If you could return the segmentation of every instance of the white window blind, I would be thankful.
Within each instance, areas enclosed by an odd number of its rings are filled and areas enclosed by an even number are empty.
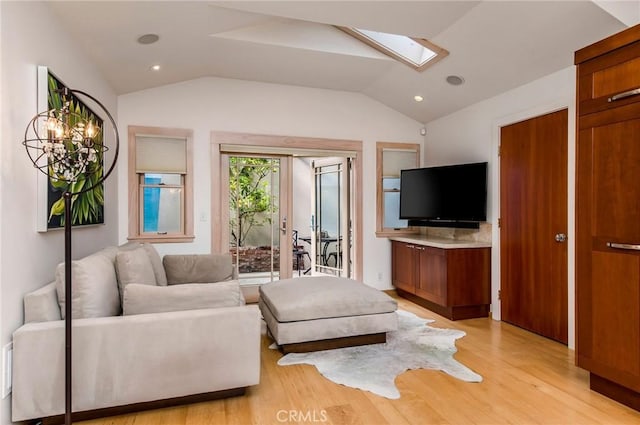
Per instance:
[[[183,138],[176,138],[152,136],[136,136],[136,173],[143,173],[155,172],[166,173],[177,173],[186,174],[187,170],[187,141]]]
[[[383,177],[400,177],[400,170],[407,169],[416,168],[417,160],[417,151],[383,149]]]

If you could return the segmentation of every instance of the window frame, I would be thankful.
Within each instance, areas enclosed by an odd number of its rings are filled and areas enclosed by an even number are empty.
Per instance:
[[[128,235],[128,240],[153,243],[179,243],[192,242],[194,238],[193,203],[193,130],[187,129],[140,126],[128,126],[128,192],[129,196]],[[144,182],[144,173],[138,173],[136,169],[136,140],[138,136],[163,137],[185,139],[186,157],[186,172],[182,175],[183,192],[181,214],[181,232],[162,234],[154,234],[142,233],[142,212],[141,193]]]
[[[416,161],[415,168],[419,168],[421,163],[420,148],[420,144],[408,143],[376,142],[376,237],[384,237],[413,234],[419,233],[419,229],[410,226],[406,228],[399,229],[395,228],[384,227],[384,195],[386,191],[383,188],[383,162],[385,150],[390,151],[414,151],[416,155]]]
[[[418,72],[422,72],[449,55],[448,51],[426,39],[405,36],[398,34],[386,33],[395,36],[405,37],[433,52],[436,55],[422,64],[417,64],[406,58],[396,50],[383,42],[378,41],[363,33],[361,29],[351,27],[339,26],[334,26],[367,45],[392,58],[397,61],[406,65]]]

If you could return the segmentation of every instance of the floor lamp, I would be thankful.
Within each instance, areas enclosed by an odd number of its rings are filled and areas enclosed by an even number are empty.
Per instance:
[[[66,88],[57,91],[62,101],[59,107],[42,112],[33,117],[26,129],[23,144],[33,165],[52,180],[66,183],[63,194],[64,204],[65,275],[65,424],[70,425],[72,421],[72,249],[71,235],[73,214],[72,209],[74,200],[78,195],[91,191],[106,180],[113,171],[117,161],[119,146],[119,137],[116,124],[112,116],[102,103],[92,96],[82,91]],[[85,108],[79,106],[78,95],[88,98],[98,105],[107,117],[115,134],[113,159],[107,171],[103,174],[104,154],[109,150],[104,141],[104,133],[99,120]]]

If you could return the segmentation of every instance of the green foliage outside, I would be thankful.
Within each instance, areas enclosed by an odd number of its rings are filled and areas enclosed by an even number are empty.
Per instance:
[[[276,203],[272,201],[269,184],[270,174],[278,172],[278,167],[274,165],[272,160],[263,158],[252,158],[230,157],[229,178],[231,242],[234,246],[244,247],[247,236],[252,228],[266,224],[271,224],[272,205]]]

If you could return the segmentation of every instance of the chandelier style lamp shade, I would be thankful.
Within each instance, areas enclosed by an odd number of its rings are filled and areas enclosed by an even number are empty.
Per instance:
[[[72,249],[71,238],[73,201],[77,195],[91,191],[106,180],[115,168],[119,149],[119,137],[116,124],[112,116],[102,103],[92,96],[82,91],[65,87],[58,90],[62,102],[59,106],[37,114],[31,120],[26,128],[23,144],[32,163],[37,169],[48,176],[51,181],[64,182],[66,188],[63,194],[64,204],[65,266],[65,424],[70,425],[72,421],[72,264]],[[105,154],[109,149],[104,140],[104,128],[100,127],[101,123],[93,118],[88,118],[78,105],[78,96],[86,97],[92,101],[104,112],[115,134],[113,159],[107,170],[103,175]]]

